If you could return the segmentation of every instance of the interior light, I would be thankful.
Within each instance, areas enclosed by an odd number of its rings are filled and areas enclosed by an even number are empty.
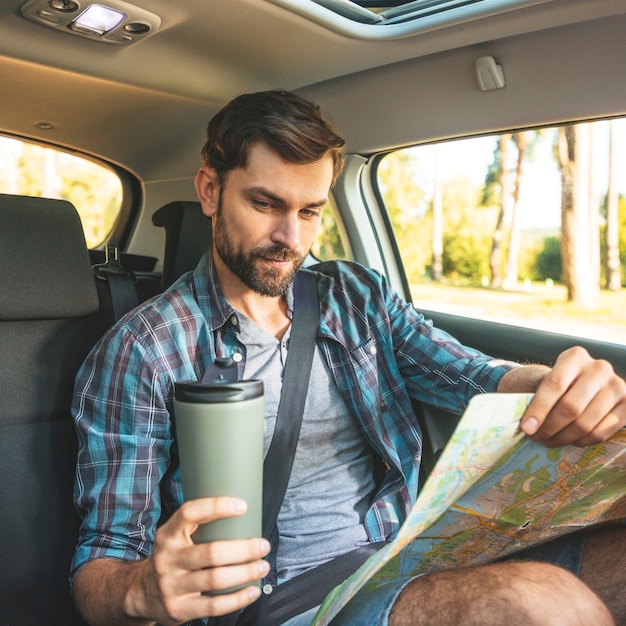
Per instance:
[[[122,22],[126,16],[122,12],[97,4],[92,4],[75,19],[70,26],[71,29],[91,34],[96,34],[101,35],[112,30]]]
[[[124,0],[27,0],[20,10],[22,14],[26,18],[68,34],[76,35],[100,42],[112,44],[131,44],[139,41],[156,32],[160,26],[161,20],[159,16]]]

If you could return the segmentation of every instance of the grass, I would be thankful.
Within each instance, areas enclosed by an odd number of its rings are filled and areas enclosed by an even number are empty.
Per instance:
[[[601,291],[595,309],[584,309],[566,301],[566,291],[563,286],[534,283],[522,285],[516,290],[499,290],[483,287],[456,286],[436,283],[422,283],[412,286],[414,305],[418,308],[437,310],[477,318],[513,324],[618,343],[626,345],[626,289],[617,292]]]

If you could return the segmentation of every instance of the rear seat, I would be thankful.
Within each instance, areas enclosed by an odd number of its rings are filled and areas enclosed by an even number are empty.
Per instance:
[[[91,267],[105,260],[87,251],[79,215],[71,204],[65,201],[0,194],[0,523],[0,623],[4,626],[32,626],[46,623],[80,626],[84,624],[75,612],[69,590],[68,573],[80,523],[72,502],[76,453],[76,442],[70,411],[75,374],[90,349],[112,321],[110,303]],[[153,215],[154,225],[165,228],[166,238],[163,279],[156,287],[152,271],[155,259],[145,259],[153,265],[144,268],[147,288],[138,287],[138,302],[169,286],[180,274],[194,268],[211,241],[211,221],[203,215],[197,202],[171,202]],[[133,259],[121,254],[121,263],[134,266]]]
[[[74,611],[68,585],[68,571],[75,545],[79,522],[73,506],[72,494],[76,453],[76,441],[70,415],[70,406],[75,373],[102,330],[95,283],[79,217],[71,204],[56,200],[0,195],[0,563],[0,622],[5,626],[31,626],[49,623],[70,626],[83,624]]]
[[[179,277],[184,273],[195,268],[205,251],[211,246],[212,236],[212,221],[204,215],[199,202],[189,201],[174,201],[163,206],[154,213],[152,219],[154,226],[165,228],[165,247],[162,280],[162,290],[166,289]]]
[[[80,524],[73,506],[72,497],[76,452],[76,441],[70,414],[74,377],[85,356],[104,330],[102,319],[110,304],[97,291],[91,262],[104,259],[90,259],[78,214],[72,205],[63,201],[0,195],[0,563],[0,623],[4,626],[35,626],[44,623],[83,626],[73,607],[68,584],[68,572]],[[211,241],[211,221],[203,215],[198,202],[172,202],[155,212],[152,222],[167,231],[161,290],[166,288],[181,274],[194,268]],[[155,276],[150,266],[147,273],[153,292]],[[435,462],[437,447],[433,446],[433,458],[425,466]]]

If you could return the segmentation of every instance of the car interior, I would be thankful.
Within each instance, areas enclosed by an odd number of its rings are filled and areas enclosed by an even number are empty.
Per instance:
[[[420,311],[464,343],[496,357],[549,365],[564,348],[581,344],[626,377],[625,326],[592,312],[587,316],[608,332],[599,337],[568,331],[560,315],[549,329],[531,319],[524,325],[512,324],[513,306],[496,320],[423,301],[405,260],[423,245],[419,226],[402,236],[380,180],[387,157],[401,150],[439,146],[533,130],[540,140],[562,125],[620,120],[626,113],[626,4],[621,0],[201,0],[171,2],[164,0],[4,0],[0,5],[0,293],[0,623],[7,626],[83,624],[73,606],[67,575],[79,524],[72,502],[76,444],[69,410],[76,371],[94,343],[123,312],[168,288],[177,277],[194,268],[211,241],[211,223],[200,211],[193,184],[209,118],[238,94],[272,89],[291,90],[317,103],[347,140],[346,169],[332,190],[327,209],[335,235],[343,256],[384,273],[391,285]],[[425,405],[418,409],[424,436],[424,476],[429,472],[459,417]],[[91,178],[69,158],[104,168],[113,179],[112,192],[84,190]],[[616,166],[622,224],[626,225],[625,159]],[[54,163],[34,149],[62,154]],[[466,164],[479,157],[470,152],[462,160]],[[609,169],[603,156],[597,167]]]

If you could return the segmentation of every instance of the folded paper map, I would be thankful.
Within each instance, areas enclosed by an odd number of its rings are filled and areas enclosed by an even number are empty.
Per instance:
[[[483,394],[473,398],[419,495],[418,499],[396,538],[368,560],[358,571],[331,592],[320,608],[311,625],[324,626],[358,593],[367,594],[368,590],[396,578],[409,579],[421,574],[489,562],[587,526],[626,518],[626,429],[622,429],[607,442],[586,448],[571,446],[549,449],[528,439],[519,429],[519,421],[533,394]]]

